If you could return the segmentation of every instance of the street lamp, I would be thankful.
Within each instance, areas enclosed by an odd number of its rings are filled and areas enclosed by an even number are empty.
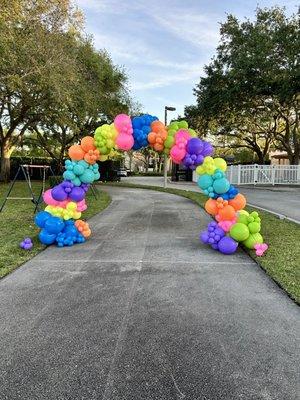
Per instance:
[[[168,187],[167,186],[167,181],[168,163],[168,158],[166,154],[164,154],[164,188]],[[170,111],[176,111],[176,108],[171,106],[165,106],[165,126],[167,126],[167,112]]]

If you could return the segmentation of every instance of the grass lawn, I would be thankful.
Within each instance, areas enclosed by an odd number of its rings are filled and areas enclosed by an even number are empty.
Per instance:
[[[261,232],[265,241],[270,247],[263,257],[257,257],[254,251],[245,249],[249,254],[289,295],[292,298],[300,305],[300,225],[286,220],[281,220],[274,215],[270,213],[259,210],[258,211],[262,219],[262,227]],[[109,185],[148,189],[176,194],[187,198],[193,201],[203,208],[208,197],[200,193],[178,189],[169,188],[165,189],[161,187],[124,183],[106,183]],[[245,210],[252,211],[255,209],[247,206]]]
[[[34,204],[29,200],[8,200],[3,210],[0,214],[0,278],[5,276],[14,269],[25,262],[30,259],[46,247],[40,243],[37,236],[39,230],[34,223]],[[111,200],[107,193],[100,191],[97,200],[90,190],[86,197],[88,208],[82,215],[83,219],[86,219],[101,211],[108,206]],[[17,182],[10,196],[17,197],[29,197],[29,193],[27,185],[23,182]],[[30,251],[26,251],[20,248],[19,243],[26,237],[32,237],[34,245]],[[1,205],[8,186],[8,185],[0,184],[0,199]],[[41,186],[41,182],[33,182],[34,193],[37,197],[40,192]]]

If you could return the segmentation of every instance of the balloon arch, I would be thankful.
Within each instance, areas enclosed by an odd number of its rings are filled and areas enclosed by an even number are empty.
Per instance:
[[[231,254],[235,252],[239,243],[250,249],[255,249],[257,255],[262,255],[267,248],[260,233],[261,226],[258,212],[247,213],[244,209],[246,205],[246,199],[227,179],[225,173],[227,166],[225,159],[212,157],[214,150],[211,144],[198,138],[196,132],[189,128],[187,121],[176,121],[166,126],[155,117],[148,114],[132,118],[124,114],[119,114],[111,125],[106,124],[97,128],[93,137],[87,136],[82,139],[80,143],[70,147],[69,152],[70,159],[65,161],[65,171],[63,175],[63,182],[45,192],[43,196],[46,206],[45,210],[38,213],[35,218],[35,223],[41,230],[39,234],[40,241],[46,245],[56,244],[61,247],[84,242],[91,235],[89,224],[81,219],[82,212],[86,210],[85,195],[92,183],[100,178],[97,161],[104,161],[114,153],[115,149],[126,151],[131,149],[136,150],[149,146],[158,152],[163,152],[177,164],[182,164],[186,167],[196,171],[199,176],[198,185],[208,197],[205,207],[206,211],[215,218],[200,235],[200,240],[223,254]]]

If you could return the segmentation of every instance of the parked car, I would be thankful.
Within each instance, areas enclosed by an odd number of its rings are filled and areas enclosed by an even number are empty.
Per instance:
[[[128,175],[127,170],[125,168],[121,168],[117,171],[117,175],[120,177],[127,177]]]

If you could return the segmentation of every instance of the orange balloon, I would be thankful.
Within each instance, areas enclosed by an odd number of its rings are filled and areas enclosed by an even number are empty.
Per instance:
[[[229,200],[229,205],[230,205],[237,211],[244,209],[244,208],[246,205],[246,200],[245,196],[240,193],[238,193],[235,197],[234,199]]]
[[[156,121],[158,120],[151,122],[151,130],[155,132],[157,132],[161,129],[165,130],[166,129],[164,124],[160,121]]]
[[[219,217],[218,221],[230,221],[235,217],[236,213],[235,209],[230,205],[226,205],[226,206],[220,209],[219,210],[218,217]]]
[[[205,210],[211,215],[216,215],[218,213],[219,209],[218,209],[216,200],[210,198],[210,199],[207,200],[205,204]]]
[[[80,145],[72,145],[69,149],[68,153],[70,158],[73,160],[79,161],[83,159],[85,154],[84,150],[82,149]]]
[[[81,146],[84,151],[87,152],[90,150],[94,150],[96,149],[94,141],[94,138],[90,136],[87,136],[81,139]]]
[[[150,144],[154,144],[156,140],[156,134],[154,132],[150,132],[148,135],[148,140]]]
[[[86,153],[85,154],[84,159],[87,163],[91,164],[95,164],[98,159],[99,161],[100,155],[99,150],[90,150]]]
[[[83,236],[87,238],[88,237],[91,235],[91,231],[88,223],[82,220],[76,220],[75,225],[78,230]]]

